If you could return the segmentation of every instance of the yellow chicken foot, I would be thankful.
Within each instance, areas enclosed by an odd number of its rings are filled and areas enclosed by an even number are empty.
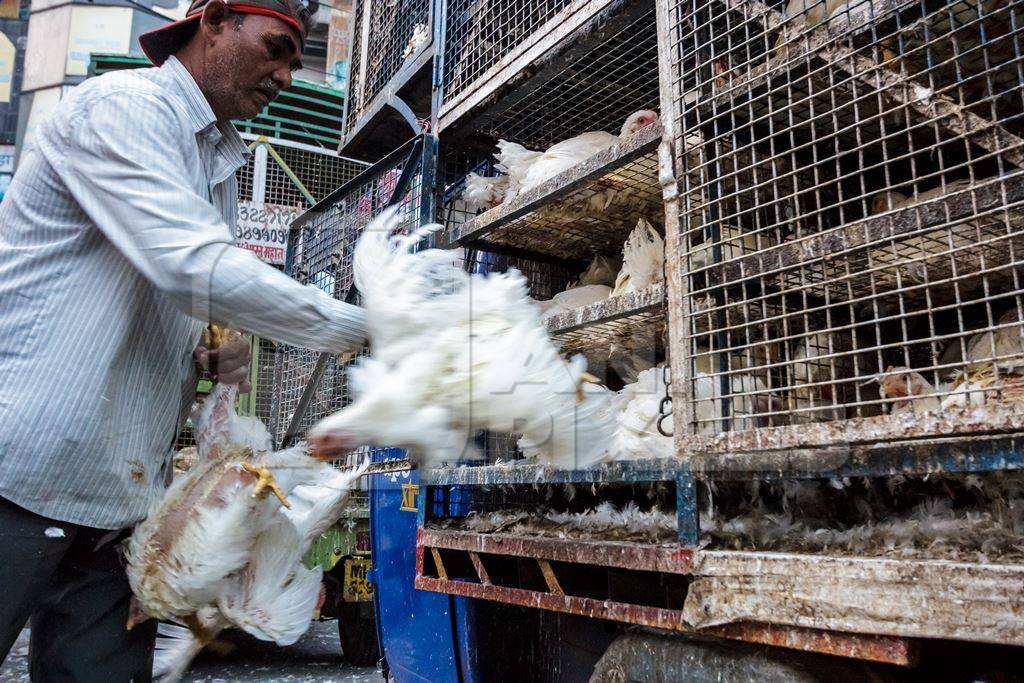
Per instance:
[[[578,402],[583,402],[585,398],[585,393],[583,389],[583,383],[599,384],[601,382],[597,377],[585,372],[580,375],[580,382],[578,385],[576,394]]]
[[[264,498],[268,491],[274,494],[285,508],[290,508],[290,504],[287,500],[284,493],[277,483],[269,469],[249,463],[242,463],[243,469],[257,477],[257,482],[255,483],[252,496],[255,498]]]

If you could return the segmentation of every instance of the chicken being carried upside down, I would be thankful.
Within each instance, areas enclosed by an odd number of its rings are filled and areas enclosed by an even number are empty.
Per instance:
[[[294,643],[308,628],[319,596],[321,570],[304,568],[301,560],[312,543],[338,519],[360,468],[346,473],[309,456],[303,445],[274,452],[269,432],[257,418],[239,417],[235,411],[237,387],[217,383],[193,417],[198,447],[198,462],[174,482],[130,537],[127,548],[128,576],[136,601],[129,627],[148,617],[181,622],[192,632],[169,649],[158,653],[154,672],[174,681],[183,673],[194,656],[224,628],[235,626],[258,638],[284,645]],[[288,502],[288,495],[301,487],[313,494],[300,497],[313,502],[301,508]]]

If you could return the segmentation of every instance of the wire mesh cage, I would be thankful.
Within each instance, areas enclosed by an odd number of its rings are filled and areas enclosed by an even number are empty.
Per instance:
[[[589,24],[529,67],[530,77],[480,106],[465,124],[474,128],[474,142],[503,140],[541,152],[560,142],[574,156],[585,146],[595,144],[586,160],[545,180],[532,180],[516,193],[506,190],[502,205],[453,231],[453,240],[475,241],[573,260],[590,259],[595,253],[618,254],[626,238],[641,216],[660,227],[663,211],[657,175],[657,147],[661,131],[655,126],[623,132],[627,119],[641,110],[657,110],[659,99],[657,30],[653,2],[597,4]],[[497,170],[479,165],[471,170],[482,176],[498,176]],[[536,167],[554,167],[554,161],[543,159]],[[483,146],[489,157],[498,147]]]
[[[683,420],[694,450],[752,450],[1019,429],[1020,368],[1024,366],[1020,281],[1024,98],[1020,32],[1024,9],[1022,2],[901,2],[882,0],[760,2],[756,0],[675,0],[667,4],[677,173],[683,191],[679,217],[683,295],[673,309],[688,315],[681,341],[688,358],[678,393],[694,397]]]
[[[340,156],[331,151],[311,147],[276,139],[256,138],[251,141],[252,154],[236,175],[239,189],[239,197],[243,200],[263,201],[267,203],[291,207],[301,210],[324,197],[366,169],[367,164]],[[256,152],[261,146],[269,152],[265,155]]]
[[[657,45],[653,2],[534,3],[451,0],[447,17],[443,92],[439,128],[443,131],[472,106],[480,105],[484,113],[470,117],[475,131],[495,137],[512,140],[534,149],[543,149],[554,143],[586,131],[601,130],[618,131],[627,116],[638,109],[655,108],[658,101]],[[513,48],[523,57],[517,61],[508,54]],[[453,20],[453,12],[464,21]]]
[[[356,0],[355,5],[349,86],[345,120],[346,131],[351,131],[376,98],[401,71],[405,66],[414,62],[432,45],[433,0],[386,0],[380,3],[367,0]]]
[[[550,32],[555,25],[565,20],[575,9],[573,0],[548,0],[541,2],[530,2],[523,0],[447,0],[445,34],[445,62],[443,82],[446,101],[455,100],[491,71],[517,47],[521,50]]]
[[[425,188],[430,185],[420,172],[422,164],[422,138],[401,148],[344,185],[299,218],[290,231],[286,273],[300,282],[316,286],[336,298],[359,302],[353,291],[352,257],[355,243],[362,229],[379,213],[391,203],[399,203],[401,225],[407,229],[417,227],[421,223]],[[313,375],[320,354],[309,350],[283,346],[278,348],[273,409],[276,438],[282,439],[293,418],[303,393]],[[297,433],[302,434],[320,419],[342,408],[351,400],[345,369],[358,355],[351,353],[329,359],[311,400],[298,425]]]

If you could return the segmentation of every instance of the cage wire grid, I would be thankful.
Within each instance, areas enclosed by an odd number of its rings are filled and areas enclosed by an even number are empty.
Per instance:
[[[1021,127],[1024,109],[1020,28],[1024,17],[1024,3],[850,1],[844,5],[797,1],[770,4],[749,0],[678,0],[670,3],[670,36],[677,159],[683,198],[680,218],[686,298],[693,313],[687,327],[688,378],[694,399],[685,420],[695,448],[743,450],[1019,428],[1020,422],[1021,310]]]
[[[425,34],[428,44],[432,35],[432,20],[433,0],[386,0],[382,2],[371,2],[367,0],[356,0],[354,28],[354,38],[352,46],[350,99],[346,119],[346,130],[351,131],[365,111],[406,64],[414,60],[422,45],[413,41],[414,32],[420,27]],[[370,10],[369,17],[365,14],[367,5]],[[364,16],[369,23],[364,28]],[[362,45],[365,39],[366,43],[365,52]]]
[[[333,194],[302,216],[293,227],[289,236],[289,266],[285,273],[302,283],[316,286],[334,298],[344,299],[353,285],[352,257],[355,243],[363,228],[388,205],[407,164],[419,165],[420,158],[410,159],[408,154],[394,154],[389,162],[376,165],[355,179],[353,185],[340,194]],[[273,416],[275,438],[281,439],[290,422],[317,363],[319,353],[305,349],[279,345],[275,370]],[[299,426],[299,434],[304,433],[319,420],[349,404],[352,398],[346,370],[359,356],[367,354],[365,349],[359,352],[344,354],[329,358],[323,375]],[[422,177],[415,172],[411,185],[399,200],[399,220],[404,230],[417,227],[422,195]],[[363,456],[361,451],[348,457],[350,465]]]
[[[267,145],[273,148],[311,195],[318,200],[326,196],[329,192],[353,178],[365,169],[366,165],[331,153],[300,148],[286,141],[268,138],[256,145]],[[275,370],[277,363],[278,345],[269,340],[259,338],[256,374],[255,397],[255,415],[267,425],[273,435],[277,433],[276,417],[274,412]],[[273,156],[268,155],[263,173],[264,203],[295,208],[300,213],[310,202]],[[250,154],[245,164],[235,173],[240,201],[249,201],[255,198],[257,163],[255,154]],[[196,445],[191,425],[186,421],[174,444],[174,450]]]
[[[453,100],[469,89],[491,69],[531,37],[545,31],[546,25],[564,17],[564,11],[578,3],[571,0],[543,0],[536,2],[521,0],[447,0],[445,32],[443,85],[445,102]]]
[[[552,317],[546,323],[554,341],[564,356],[581,353],[588,358],[588,371],[616,388],[622,385],[627,374],[620,355],[628,353],[631,358],[643,358],[642,366],[649,367],[664,359],[664,346],[661,342],[664,328],[663,290],[659,284],[648,291],[641,291],[596,304],[590,312],[593,319],[569,321],[577,312]],[[526,278],[529,295],[537,301],[546,301],[577,283],[588,258],[571,261],[516,251],[487,251],[495,246],[488,242],[457,249],[467,272],[483,274],[502,273],[514,268]],[[448,233],[474,218],[475,214],[461,198],[467,173],[471,171],[486,174],[493,166],[491,157],[483,151],[472,151],[452,145],[442,146],[439,164],[439,195],[435,204],[438,211],[437,221],[444,225]],[[515,445],[516,439],[506,435],[484,433],[475,441],[486,462],[507,461],[520,457]],[[593,250],[585,249],[575,252],[573,256],[594,257]],[[615,251],[621,251],[622,245],[621,240],[615,244]],[[613,347],[619,347],[621,354],[612,354]]]

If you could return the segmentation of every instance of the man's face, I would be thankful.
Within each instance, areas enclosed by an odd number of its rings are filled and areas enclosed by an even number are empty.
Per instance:
[[[221,30],[208,34],[208,43],[205,93],[218,120],[254,118],[290,84],[292,71],[301,67],[299,56],[300,37],[295,28],[276,18],[257,14],[230,13],[220,24]]]

